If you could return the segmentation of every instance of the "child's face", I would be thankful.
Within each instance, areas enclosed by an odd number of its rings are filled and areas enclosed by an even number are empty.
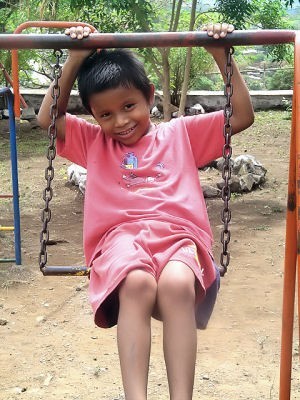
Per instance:
[[[152,99],[148,102],[141,91],[133,87],[129,88],[121,86],[113,89],[108,89],[99,93],[93,94],[90,99],[90,106],[94,117],[101,127],[105,135],[126,145],[133,145],[144,135],[148,132],[150,124],[150,105],[152,102],[154,94],[154,87],[152,87]]]

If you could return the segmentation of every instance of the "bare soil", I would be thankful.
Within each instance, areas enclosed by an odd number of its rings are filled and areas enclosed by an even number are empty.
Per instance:
[[[103,330],[94,326],[91,310],[87,300],[88,279],[80,277],[42,277],[38,266],[39,236],[41,228],[40,213],[43,203],[41,194],[44,184],[45,153],[46,139],[39,129],[32,129],[27,121],[17,123],[19,154],[19,169],[23,265],[0,264],[0,399],[7,400],[23,399],[114,400],[124,399],[119,368],[116,343],[116,329]],[[283,272],[285,237],[285,218],[289,151],[290,121],[283,119],[283,112],[257,113],[254,126],[234,138],[234,156],[246,153],[253,155],[267,168],[267,181],[264,186],[250,193],[232,196],[232,221],[231,262],[229,271],[222,281],[216,308],[207,329],[198,333],[198,354],[194,398],[206,400],[278,400]],[[53,265],[80,265],[84,263],[82,248],[82,195],[67,183],[66,170],[68,163],[57,157],[56,164],[55,195],[52,202],[53,216],[51,238],[59,243],[49,248],[49,263]],[[149,381],[149,400],[165,400],[169,398],[162,351],[162,325],[153,320],[153,341]],[[0,124],[0,192],[7,192],[9,188],[8,124],[4,119]],[[221,225],[220,220],[221,200],[208,200],[208,209],[216,240],[215,251],[217,260],[220,249],[219,240]],[[293,357],[292,400],[300,399],[299,339],[295,334]],[[0,257],[13,255],[12,234],[0,232]],[[0,200],[0,225],[10,224],[12,216],[10,201]],[[206,184],[221,179],[218,173],[204,171],[201,175]],[[298,321],[295,317],[295,333]]]

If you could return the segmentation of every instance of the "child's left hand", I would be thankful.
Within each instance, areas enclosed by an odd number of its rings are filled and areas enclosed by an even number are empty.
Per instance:
[[[91,28],[88,26],[72,26],[72,27],[65,29],[65,34],[73,39],[81,40],[88,37],[92,32]],[[89,50],[83,49],[79,50],[77,49],[73,50],[69,49],[69,55],[72,56],[84,58],[88,57],[93,51],[92,49],[87,49]],[[98,31],[93,31],[96,32]]]
[[[234,31],[234,27],[232,24],[224,23],[212,23],[202,26],[202,30],[206,31],[208,36],[212,37],[215,39],[223,38],[227,36],[228,33],[232,33]]]
[[[207,35],[214,38],[215,39],[225,38],[228,34],[233,32],[235,27],[231,24],[225,23],[211,23],[209,24],[202,26],[202,30],[207,32]],[[214,57],[215,57],[219,54],[224,52],[223,48],[207,45],[209,46],[204,46],[205,49]]]

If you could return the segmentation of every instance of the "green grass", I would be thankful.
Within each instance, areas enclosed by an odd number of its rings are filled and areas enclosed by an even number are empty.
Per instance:
[[[270,226],[266,225],[259,225],[254,228],[253,229],[253,230],[258,231],[267,231],[271,229]]]
[[[42,131],[39,129],[30,129],[30,126],[28,122],[17,122],[16,125],[17,144],[17,148],[18,156],[22,158],[32,157],[39,156],[43,156],[46,152],[47,147],[48,143],[48,138],[46,132]],[[0,136],[0,162],[10,157],[9,132],[8,128],[8,121],[3,121],[2,122],[3,126]],[[6,122],[7,122],[7,128],[6,126]]]

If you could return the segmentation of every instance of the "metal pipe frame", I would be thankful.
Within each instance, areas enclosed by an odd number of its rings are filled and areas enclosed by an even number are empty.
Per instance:
[[[21,98],[19,90],[19,80],[18,49],[30,48],[34,49],[39,48],[48,48],[53,49],[64,48],[80,48],[139,47],[171,47],[194,46],[201,46],[205,44],[218,45],[224,45],[224,40],[227,44],[229,39],[231,45],[244,44],[265,44],[265,41],[270,44],[285,43],[293,42],[295,33],[289,30],[281,31],[277,30],[251,31],[236,31],[226,39],[217,41],[208,37],[205,32],[177,32],[135,33],[116,33],[112,34],[102,33],[97,33],[93,34],[88,38],[78,41],[64,35],[54,34],[25,36],[20,34],[26,29],[34,27],[64,29],[68,27],[82,25],[89,26],[93,33],[96,29],[91,25],[80,22],[72,21],[28,21],[19,25],[15,30],[13,35],[0,35],[0,49],[1,48],[11,49],[13,88],[15,99],[14,108],[15,116],[19,119],[21,114],[20,105]]]
[[[160,32],[138,33],[92,33],[89,37],[82,40],[75,40],[63,34],[0,34],[0,49],[80,49],[103,48],[128,48],[151,47],[184,47],[203,46],[208,45],[212,46],[245,45],[264,45],[268,44],[272,45],[286,43],[293,43],[295,39],[296,31],[292,30],[246,30],[244,31],[235,31],[223,39],[216,40],[208,36],[206,32],[198,32],[193,31],[189,32]]]
[[[300,183],[300,82],[300,32],[298,31],[295,40],[295,50],[294,59],[295,63],[294,86],[292,125],[290,147],[290,154],[288,188],[288,197],[286,223],[285,257],[284,266],[283,294],[282,313],[281,350],[280,371],[280,400],[290,400],[293,350],[293,339],[295,304],[295,296],[298,288],[298,315],[300,312]],[[298,333],[300,336],[300,321],[298,324]],[[297,275],[298,277],[298,287],[296,290]]]

